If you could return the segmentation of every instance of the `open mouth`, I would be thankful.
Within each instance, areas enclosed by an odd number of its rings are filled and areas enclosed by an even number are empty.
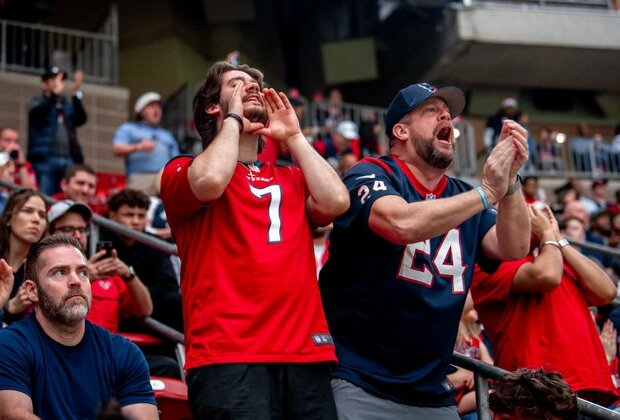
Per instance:
[[[254,102],[258,104],[262,104],[262,103],[259,96],[255,94],[251,94],[251,95],[246,96],[243,101],[244,102]]]
[[[436,137],[441,141],[450,142],[451,142],[451,138],[452,130],[450,127],[442,127],[438,132]]]

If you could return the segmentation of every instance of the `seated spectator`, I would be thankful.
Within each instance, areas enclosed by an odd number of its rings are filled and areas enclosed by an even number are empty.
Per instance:
[[[609,203],[607,197],[608,193],[607,188],[607,179],[596,179],[592,181],[591,188],[591,197],[582,196],[580,200],[584,206],[589,215],[592,215],[601,211],[606,210]]]
[[[179,331],[183,331],[180,288],[169,255],[121,234],[110,234],[107,239],[111,240],[119,258],[134,270],[136,274],[148,288],[153,302],[153,318]],[[144,232],[146,225],[146,213],[149,206],[149,198],[145,193],[136,190],[126,189],[111,196],[109,201],[110,219],[132,230]]]
[[[122,124],[115,133],[113,139],[113,151],[114,155],[125,158],[127,182],[128,188],[141,190],[150,195],[155,194],[155,180],[159,172],[170,159],[180,154],[177,142],[169,131],[161,127],[162,113],[162,107],[161,96],[154,92],[147,92],[138,98],[134,107],[135,121]]]
[[[530,256],[520,260],[502,262],[493,273],[487,273],[476,267],[471,292],[478,312],[493,345],[496,365],[510,371],[523,367],[536,369],[541,368],[560,372],[574,391],[582,397],[604,405],[614,402],[617,398],[611,379],[603,347],[588,307],[602,305],[611,301],[616,296],[616,288],[605,272],[568,243],[561,235],[556,221],[548,207],[541,210],[529,205],[533,237],[532,250],[538,249],[538,254],[532,252]]]
[[[114,333],[118,332],[120,318],[135,317],[139,318],[150,316],[152,311],[152,302],[149,292],[140,279],[124,262],[117,258],[116,251],[112,250],[108,257],[106,250],[101,250],[91,257],[87,263],[91,280],[91,287],[93,299],[91,309],[87,317],[89,321]],[[78,241],[83,252],[86,252],[89,225],[92,214],[88,206],[68,200],[54,203],[48,211],[49,233],[53,235],[63,234],[71,236]]]
[[[598,235],[599,237],[603,239],[605,245],[609,245],[608,244],[611,234],[611,214],[608,210],[604,209],[591,214],[590,220],[590,228],[594,234]]]
[[[366,110],[362,112],[359,132],[360,136],[361,157],[376,156],[383,154],[379,143],[379,136],[382,130],[382,129],[377,120],[377,113],[372,110]]]
[[[531,204],[536,204],[534,203],[544,204],[545,200],[544,194],[544,190],[539,188],[538,178],[533,176],[523,177],[522,186],[522,190],[526,204]]]
[[[463,315],[459,323],[459,328],[455,345],[455,351],[466,356],[489,364],[493,364],[493,360],[487,348],[482,339],[477,312],[473,309],[467,310],[468,304],[466,303]],[[475,411],[477,406],[474,385],[474,379],[473,372],[459,367],[455,372],[448,374],[448,378],[454,387],[456,392],[455,398],[457,403],[457,412],[462,416],[468,413]],[[467,300],[470,301],[469,295]]]
[[[541,370],[519,369],[518,371],[511,373],[496,381],[496,387],[489,397],[489,407],[494,413],[493,419],[516,420],[577,420],[579,413],[577,397],[558,372],[545,372]]]
[[[590,218],[584,205],[579,201],[574,201],[568,203],[565,207],[563,214],[562,220],[566,220],[574,217],[581,221],[585,229],[585,241],[601,245],[605,245],[605,240],[596,233],[590,228]],[[584,255],[595,258],[601,262],[606,267],[610,267],[612,263],[612,260],[609,256],[587,249],[582,250]]]
[[[543,127],[539,129],[536,148],[538,157],[535,162],[536,168],[547,171],[563,170],[563,163],[561,158],[561,154],[559,151],[551,130],[549,127]]]
[[[596,162],[592,162],[595,160],[594,152],[595,141],[590,132],[590,128],[589,124],[585,122],[581,122],[577,127],[577,135],[569,140],[569,149],[572,159],[574,167],[574,170],[584,172],[590,172],[594,170]]]
[[[45,239],[31,248],[27,258],[25,283],[28,297],[37,308],[34,315],[14,324],[0,332],[0,418],[42,418],[46,419],[95,418],[99,409],[113,397],[120,402],[122,415],[128,418],[157,419],[158,414],[145,360],[138,348],[127,340],[92,324],[85,320],[92,301],[90,282],[85,258],[77,241],[65,235],[57,235]]]
[[[359,159],[361,154],[360,149],[360,142],[358,128],[354,122],[350,121],[341,121],[329,135],[315,141],[313,145],[316,151],[331,164],[334,169],[338,169],[340,158],[346,154],[352,154]]]
[[[0,180],[7,182],[14,183],[14,174],[11,170],[10,165],[10,159],[8,154],[0,151]],[[2,212],[8,200],[10,194],[12,190],[10,188],[6,187],[0,185],[0,213]]]
[[[31,189],[24,189],[15,192],[9,198],[0,219],[0,243],[1,257],[8,263],[14,275],[13,287],[8,301],[4,308],[4,321],[9,323],[19,319],[30,312],[32,304],[28,297],[24,283],[24,267],[26,256],[33,245],[41,240],[47,229],[47,221],[46,206],[42,196],[39,192]]]
[[[12,182],[25,188],[38,189],[35,172],[30,162],[27,161],[19,143],[19,133],[14,127],[4,127],[0,129],[0,151],[8,153],[10,158],[9,169],[13,174],[13,178]]]
[[[564,210],[568,203],[575,201],[579,201],[581,195],[580,190],[578,186],[574,180],[569,180],[567,183],[554,190],[555,195],[555,199],[552,204],[553,211],[556,216],[563,217]]]
[[[96,190],[97,180],[96,173],[93,168],[86,164],[76,164],[69,167],[63,178],[60,182],[61,192],[54,194],[52,197],[58,200],[71,200],[77,203],[88,205],[94,200]]]

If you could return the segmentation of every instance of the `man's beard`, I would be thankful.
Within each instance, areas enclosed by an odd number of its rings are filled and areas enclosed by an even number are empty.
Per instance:
[[[427,163],[434,168],[445,169],[449,167],[454,157],[453,152],[449,156],[441,153],[441,152],[434,148],[434,144],[435,138],[423,139],[414,133],[411,138],[411,140],[418,155]],[[454,148],[454,141],[453,146]]]
[[[247,118],[251,122],[258,122],[263,124],[263,125],[267,123],[268,119],[268,115],[265,106],[260,106],[253,103],[249,108],[245,106],[243,108],[243,117]],[[224,115],[228,114],[228,104],[223,103],[221,108],[225,109]]]
[[[266,109],[263,107],[253,106],[249,109],[244,109],[244,117],[248,119],[251,122],[258,122],[263,124],[263,125],[267,123],[268,119],[268,115]]]
[[[63,325],[74,327],[84,320],[91,306],[91,299],[81,291],[71,291],[62,297],[59,303],[54,302],[52,298],[39,287],[37,286],[39,301],[39,308],[45,316],[47,318]],[[68,303],[68,299],[75,296],[81,296],[84,301],[75,300]]]

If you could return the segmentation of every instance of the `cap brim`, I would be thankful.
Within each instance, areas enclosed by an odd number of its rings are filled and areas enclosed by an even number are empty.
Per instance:
[[[444,100],[448,106],[450,113],[452,119],[460,115],[463,111],[465,107],[466,103],[465,95],[463,91],[456,87],[445,87],[439,89],[429,97],[438,97]]]

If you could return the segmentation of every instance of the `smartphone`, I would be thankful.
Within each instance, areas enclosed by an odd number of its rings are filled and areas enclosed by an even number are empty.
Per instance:
[[[113,242],[109,241],[99,241],[97,244],[96,248],[96,252],[98,252],[102,250],[102,249],[106,251],[105,255],[101,258],[108,258],[112,257]]]

